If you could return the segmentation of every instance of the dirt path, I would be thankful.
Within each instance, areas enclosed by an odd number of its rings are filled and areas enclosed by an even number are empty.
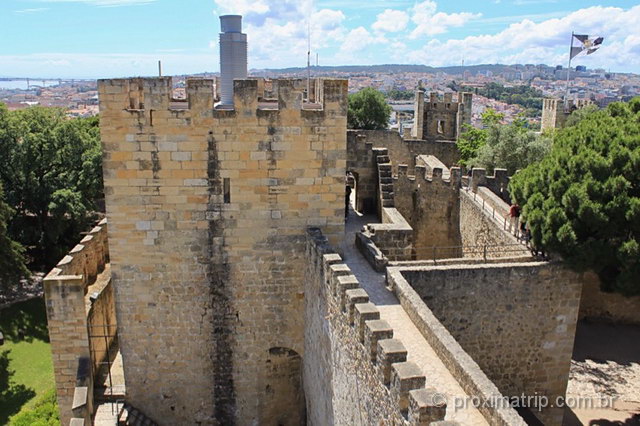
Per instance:
[[[617,325],[580,321],[578,325],[567,393],[567,398],[579,405],[566,413],[565,426],[592,425],[623,425],[627,426],[640,425],[640,326]]]

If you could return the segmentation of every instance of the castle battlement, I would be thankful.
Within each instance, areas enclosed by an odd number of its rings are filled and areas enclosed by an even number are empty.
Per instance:
[[[436,92],[430,92],[428,103],[425,99],[425,109],[429,110],[450,111],[457,111],[464,108],[466,104],[471,105],[472,99],[472,94],[467,92],[459,93],[454,101],[453,93],[444,93],[442,97]]]
[[[411,137],[418,139],[433,140],[456,140],[464,130],[463,125],[471,123],[472,107],[473,94],[469,93],[459,93],[454,102],[453,93],[445,93],[441,99],[436,92],[430,92],[427,100],[423,91],[418,90],[415,97],[414,114],[414,125],[411,132]]]
[[[430,168],[423,164],[419,164],[414,167],[413,171],[409,171],[409,166],[405,164],[400,164],[397,168],[397,173],[394,177],[394,185],[408,185],[417,188],[423,185],[438,185],[455,187],[459,187],[461,180],[461,169],[458,167],[452,167],[450,170],[445,167],[436,167]]]
[[[426,378],[419,365],[407,360],[408,351],[402,341],[394,335],[394,330],[386,320],[382,319],[378,306],[370,300],[369,295],[343,260],[341,256],[333,251],[320,230],[311,228],[308,232],[307,241],[307,255],[310,260],[308,282],[320,288],[313,288],[325,301],[325,317],[345,348],[357,361],[360,374],[367,377],[369,385],[375,380],[389,390],[383,396],[388,417],[409,425],[420,425],[443,420],[446,414],[446,404],[439,400],[434,400],[433,395],[439,395],[433,386],[439,384],[431,382],[427,388]]]
[[[566,101],[554,98],[543,99],[543,103],[541,125],[541,130],[544,130],[552,128],[562,128],[571,112],[591,104],[593,103],[589,100],[585,99],[570,99]]]
[[[208,110],[215,117],[225,117],[241,111],[244,116],[251,111],[267,111],[275,113],[287,110],[305,111],[305,114],[318,115],[331,111],[340,111],[340,114],[346,114],[346,99],[343,94],[346,90],[347,80],[329,79],[315,79],[310,86],[309,102],[303,100],[306,89],[306,82],[299,79],[281,79],[269,81],[272,90],[266,90],[265,79],[255,78],[234,81],[234,105],[216,107],[215,79],[187,79],[186,99],[173,99],[172,77],[154,77],[148,78],[109,79],[98,81],[100,100],[109,106],[122,105],[122,109],[132,113],[152,110],[156,113],[165,110],[175,112],[181,111],[188,115],[189,111],[200,113]]]

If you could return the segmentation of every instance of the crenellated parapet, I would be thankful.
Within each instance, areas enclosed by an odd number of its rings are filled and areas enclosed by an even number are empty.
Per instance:
[[[217,107],[214,79],[188,79],[186,85],[186,99],[173,99],[172,77],[155,77],[148,78],[109,79],[99,80],[98,87],[101,104],[101,113],[125,111],[134,114],[142,114],[148,117],[149,124],[153,122],[152,111],[159,118],[168,111],[188,117],[206,112],[216,117],[226,117],[233,111],[232,115],[257,114],[260,110],[275,113],[281,113],[287,111],[304,111],[305,115],[346,114],[346,80],[316,79],[310,86],[310,96],[306,96],[306,81],[291,79],[272,80],[270,90],[266,89],[265,79],[257,78],[234,81],[234,91],[233,104]]]
[[[109,250],[107,238],[107,220],[103,219],[94,227],[89,232],[77,245],[72,248],[68,254],[64,256],[45,278],[45,283],[48,281],[63,281],[67,279],[74,280],[81,280],[86,294],[86,287],[93,282],[109,261]],[[68,277],[78,277],[72,279]]]
[[[416,165],[412,172],[407,164],[400,164],[397,168],[397,173],[393,178],[393,183],[395,187],[401,186],[406,187],[410,187],[416,190],[429,187],[433,185],[448,187],[455,190],[460,187],[461,181],[461,169],[458,167],[453,167],[449,169],[445,167],[438,167],[430,168],[425,164]]]
[[[498,168],[494,169],[493,175],[487,175],[485,168],[473,168],[469,186],[474,193],[478,191],[478,186],[482,186],[486,187],[499,197],[506,203],[511,203],[510,195],[508,190],[508,186],[511,178],[507,173],[507,169]]]
[[[571,99],[565,100],[554,98],[543,99],[541,125],[541,130],[543,131],[548,129],[564,127],[567,119],[572,112],[588,105],[592,104],[592,101],[585,99]]]
[[[386,320],[382,319],[379,307],[371,301],[367,292],[340,256],[332,250],[327,240],[316,227],[308,230],[307,244],[308,274],[320,289],[314,289],[324,300],[327,312],[324,318],[336,341],[349,359],[341,358],[334,363],[346,362],[354,366],[347,374],[355,375],[357,380],[368,385],[362,388],[358,397],[363,405],[374,405],[378,408],[362,414],[369,416],[367,424],[377,424],[383,419],[411,425],[424,425],[443,420],[446,413],[446,404],[441,393],[437,393],[432,382],[426,388],[427,380],[419,366],[407,359],[408,352],[403,341],[397,338],[393,329]],[[333,412],[337,414],[342,408],[334,405]],[[337,397],[335,404],[339,404],[342,398]],[[334,392],[345,391],[334,387]]]

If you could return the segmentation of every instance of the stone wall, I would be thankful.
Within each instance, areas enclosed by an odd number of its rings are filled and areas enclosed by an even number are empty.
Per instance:
[[[75,389],[78,382],[80,360],[84,360],[81,377],[89,377],[86,383],[91,382],[90,348],[86,302],[87,289],[104,268],[109,259],[109,248],[107,244],[107,220],[103,220],[95,227],[48,274],[43,282],[50,342],[60,419],[62,424],[68,424],[73,415],[72,409]]]
[[[424,92],[418,90],[415,97],[414,116],[414,125],[411,132],[412,136],[420,139],[431,140],[437,139],[455,141],[464,130],[463,126],[471,123],[472,107],[472,101],[473,95],[470,93],[458,93],[456,100],[453,99],[453,93],[445,93],[442,100],[436,92],[431,92],[426,100]]]
[[[377,180],[376,167],[376,159],[373,150],[373,145],[371,141],[367,141],[364,134],[351,130],[347,132],[347,170],[354,174],[356,181],[355,206],[357,211],[367,214],[376,213]]]
[[[568,100],[566,107],[563,100],[559,99],[543,99],[543,103],[541,123],[541,130],[543,131],[555,128],[563,128],[570,114],[575,110],[593,103],[589,100],[584,99]]]
[[[505,169],[496,168],[493,175],[487,175],[485,169],[481,168],[475,168],[472,170],[471,189],[475,192],[480,187],[485,187],[491,191],[506,203],[510,205],[511,201],[510,194],[508,188],[510,178],[507,174],[507,170]]]
[[[432,348],[461,386],[473,400],[479,401],[478,408],[483,415],[491,425],[500,426],[522,426],[526,424],[513,408],[500,404],[504,396],[478,365],[476,361],[462,348],[452,334],[434,314],[430,308],[405,278],[403,272],[409,269],[420,271],[425,267],[390,267],[387,271],[387,282],[398,298],[402,307]]]
[[[552,401],[565,394],[569,372],[582,286],[581,277],[558,264],[538,262],[519,264],[465,265],[408,268],[402,271],[402,275],[461,346],[505,395],[518,396],[523,393],[528,396],[545,395]],[[561,425],[563,416],[563,410],[547,408],[535,413],[546,425]]]
[[[459,191],[460,185],[460,168],[454,168],[450,171],[433,156],[419,156],[414,171],[414,175],[409,175],[407,165],[398,165],[398,173],[394,180],[394,205],[411,226],[413,230],[414,259],[439,258],[449,258],[461,256],[462,251],[460,247],[462,243],[460,228]],[[433,246],[439,248],[434,254]]]
[[[446,406],[435,404],[432,396],[437,389],[425,387],[426,379],[416,364],[406,361],[407,352],[402,342],[393,338],[393,330],[386,321],[380,319],[380,313],[339,255],[335,254],[326,240],[318,230],[310,230],[307,251],[308,262],[305,283],[305,292],[308,296],[305,300],[305,352],[303,376],[307,405],[307,420],[309,425],[396,424],[426,425],[433,421],[443,420],[446,413]]]
[[[102,362],[106,360],[109,354],[109,350],[117,334],[117,323],[115,309],[115,299],[113,286],[110,279],[107,279],[102,282],[90,287],[88,291],[89,299],[85,301],[87,312],[87,322],[88,322],[92,364],[93,371],[97,374]]]
[[[384,207],[382,210],[382,223],[378,224],[367,224],[365,228],[362,232],[358,232],[357,235],[361,235],[372,242],[382,254],[385,259],[384,266],[388,260],[411,260],[413,257],[413,243],[414,231],[397,209]],[[373,267],[380,272],[384,269],[377,266]],[[361,251],[364,248],[360,247]]]
[[[279,353],[303,357],[304,257],[305,231],[308,226],[319,226],[334,245],[343,237],[346,149],[347,80],[321,80],[318,104],[307,105],[294,81],[280,80],[273,86],[277,101],[264,102],[259,80],[236,80],[233,109],[214,109],[213,80],[188,80],[185,103],[171,99],[171,78],[142,79],[105,80],[99,81],[101,132],[106,201],[119,332],[128,398],[134,406],[168,423],[276,424],[292,405],[293,395],[274,396],[269,390],[293,386],[290,376],[273,367]]]
[[[390,157],[395,165],[400,164],[407,164],[411,167],[415,166],[415,157],[419,155],[432,155],[438,158],[448,167],[452,166],[458,163],[460,156],[455,142],[440,140],[423,140],[403,139],[401,135],[396,131],[390,130],[349,130],[347,136],[349,144],[348,158],[356,158],[359,151],[363,149],[361,145],[371,143],[372,148],[387,148]]]
[[[500,214],[500,209],[495,215],[479,195],[463,190],[460,194],[460,228],[462,243],[465,247],[464,257],[489,257],[512,256],[519,254],[526,254],[528,251],[524,245],[519,244],[515,238],[504,229],[504,219]],[[487,251],[483,250],[486,245]]]
[[[580,319],[596,320],[617,323],[636,324],[640,324],[640,296],[626,297],[620,294],[603,292],[600,288],[600,278],[592,271],[583,274],[583,288],[580,307]]]

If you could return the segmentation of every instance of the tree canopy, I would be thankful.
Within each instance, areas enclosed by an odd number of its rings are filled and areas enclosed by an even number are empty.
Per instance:
[[[77,241],[80,232],[86,229],[91,218],[89,213],[95,210],[95,200],[102,194],[101,151],[97,118],[83,119],[67,119],[62,109],[34,107],[12,112],[8,111],[5,106],[0,104],[0,181],[4,186],[6,203],[13,209],[8,228],[12,238],[28,248],[39,267],[50,267]]]
[[[526,121],[522,118],[516,119],[513,123],[505,125],[500,124],[504,116],[488,108],[482,115],[482,121],[485,129],[478,129],[467,125],[464,132],[460,137],[457,144],[461,157],[460,165],[486,168],[490,173],[495,167],[506,168],[509,174],[513,174],[517,170],[541,159],[549,151],[551,144],[551,137],[535,133],[528,129]]]
[[[3,200],[4,191],[0,182],[0,277],[0,289],[4,289],[12,287],[18,283],[20,279],[29,275],[29,272],[25,265],[26,261],[24,255],[24,247],[10,238],[7,227],[8,222],[13,213],[9,206]]]
[[[356,93],[349,95],[348,102],[348,127],[354,129],[363,129],[370,130],[385,129],[388,127],[389,117],[391,113],[391,108],[387,103],[383,94],[375,89],[369,87],[363,89]]]
[[[640,97],[628,103],[613,103],[604,110],[585,113],[583,119],[556,133],[552,149],[544,159],[527,167],[512,178],[510,188],[511,195],[523,208],[522,216],[530,226],[533,244],[560,255],[576,270],[592,269],[599,274],[604,290],[619,292],[628,295],[640,295]]]

